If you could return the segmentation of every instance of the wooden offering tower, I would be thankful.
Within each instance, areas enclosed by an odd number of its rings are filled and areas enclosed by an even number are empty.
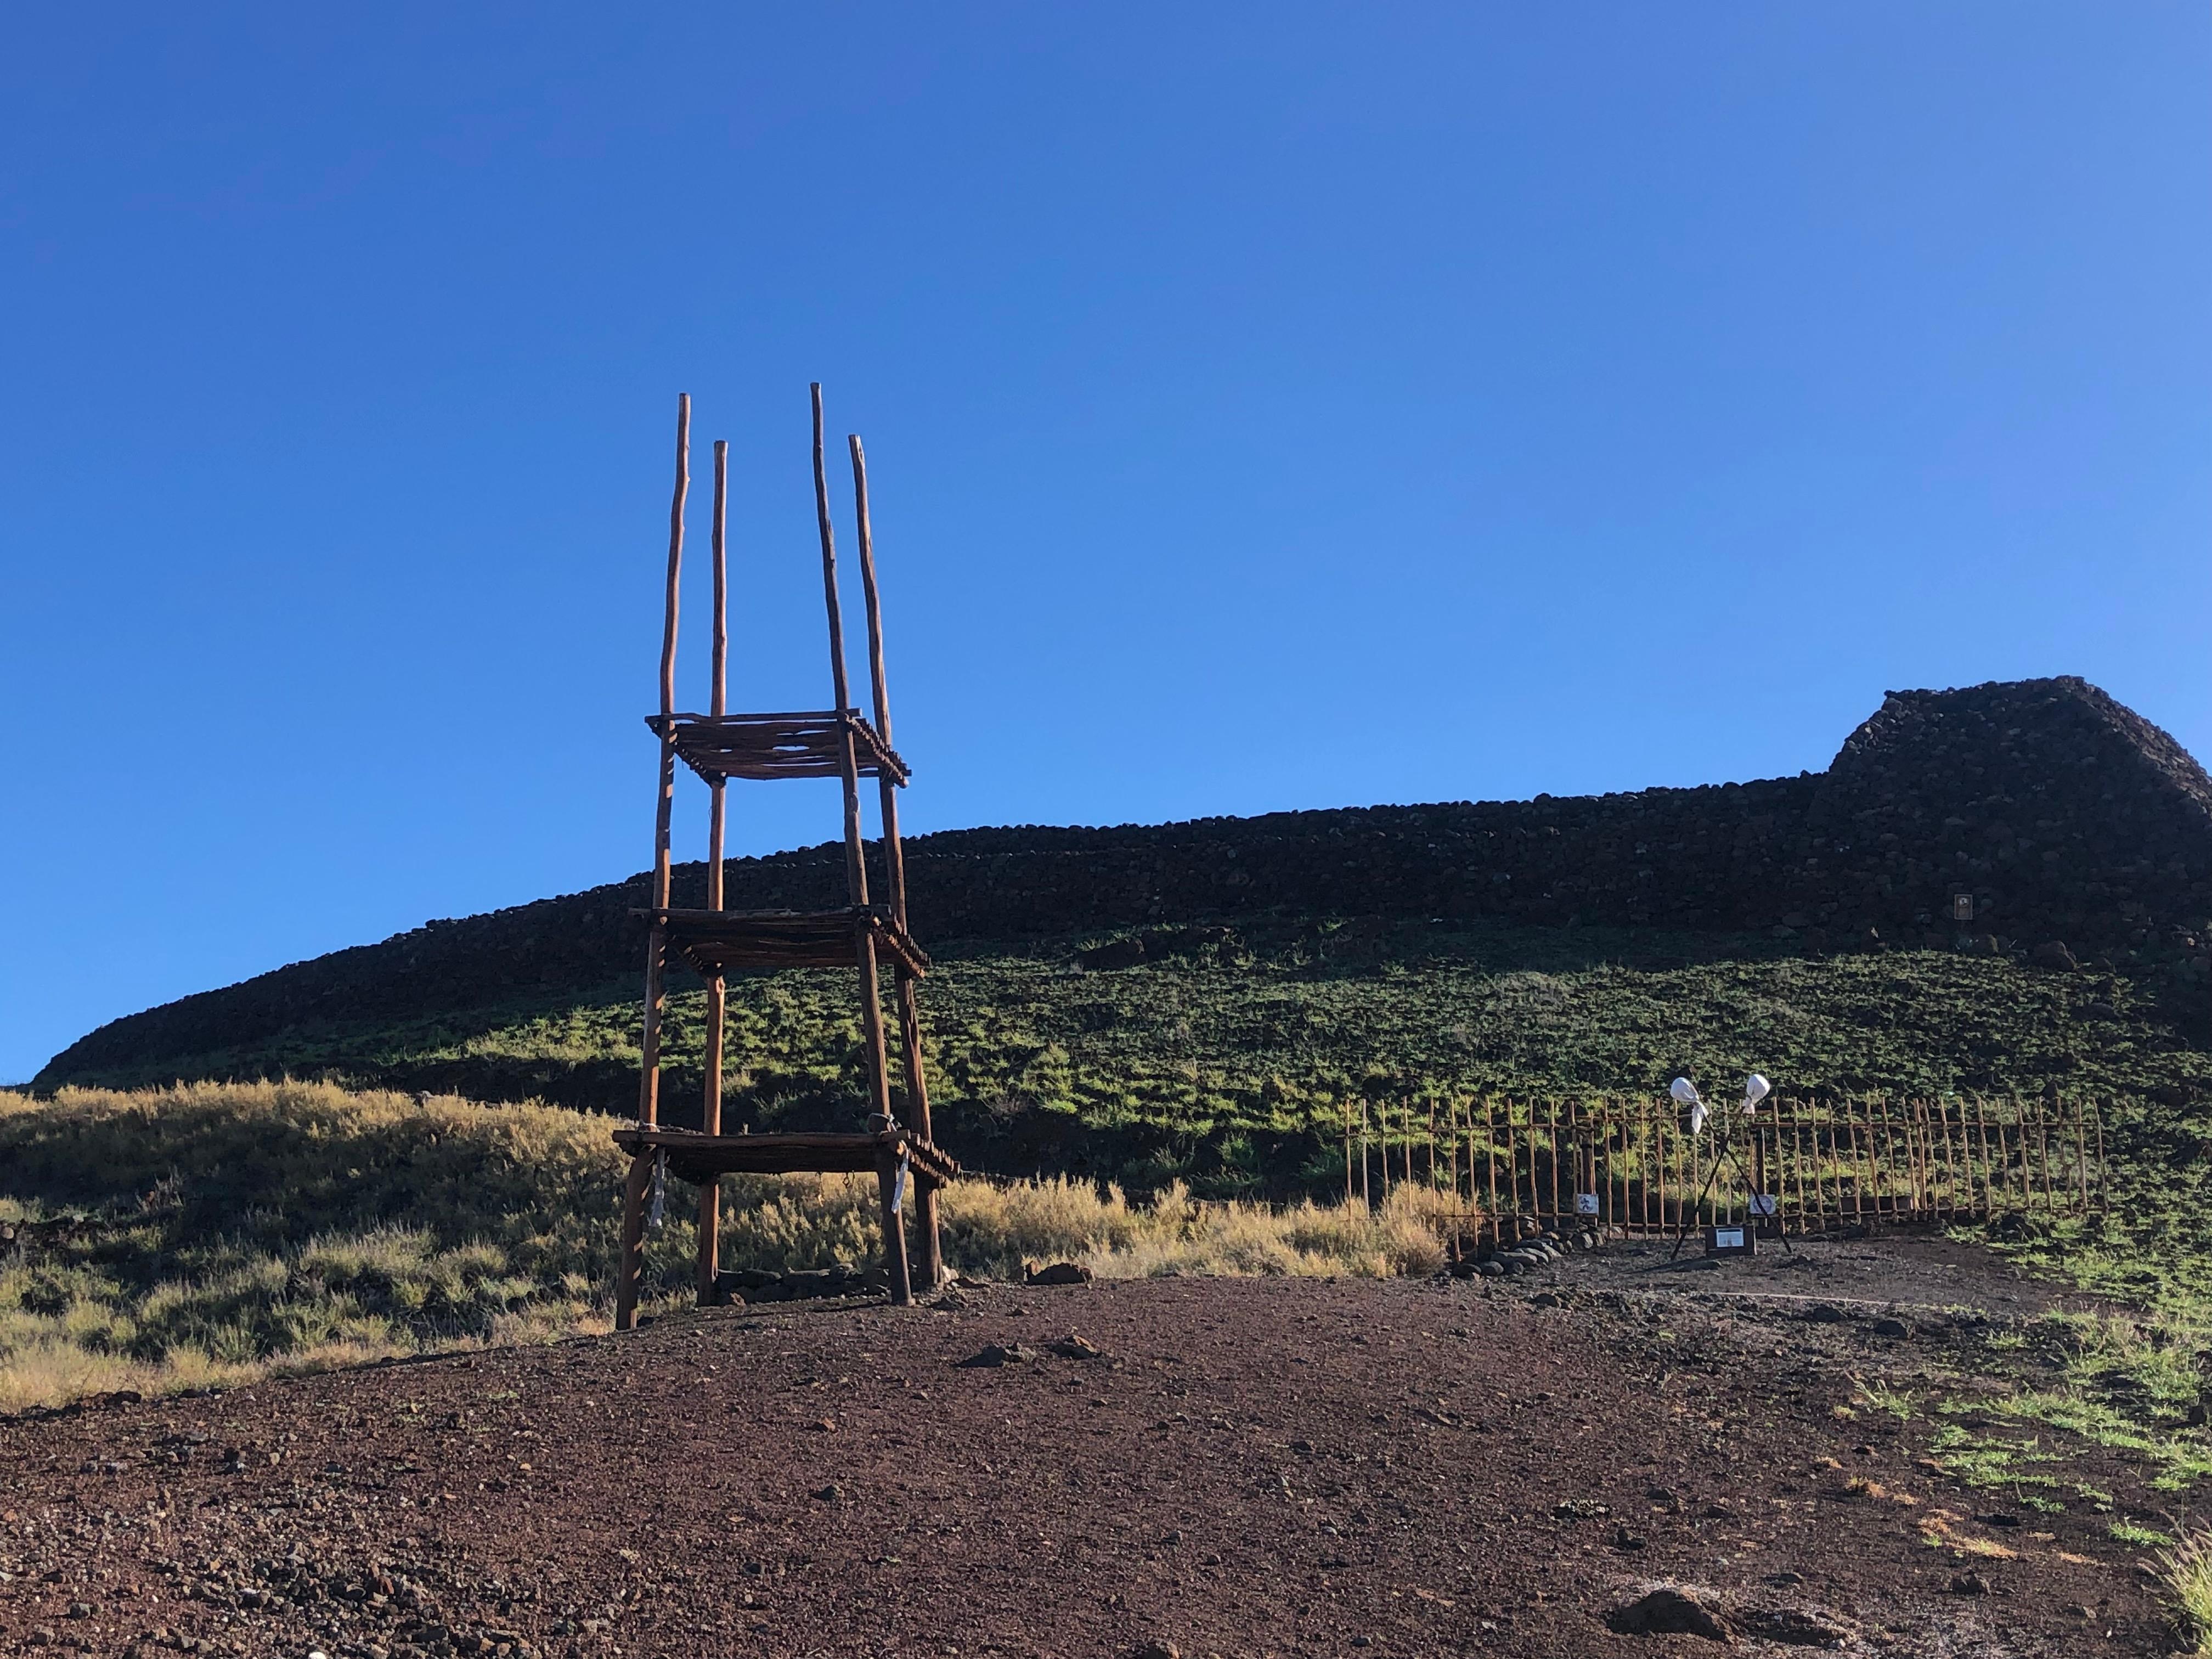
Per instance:
[[[697,1288],[702,1304],[716,1297],[720,1177],[724,1173],[875,1172],[878,1177],[887,1273],[893,1302],[912,1300],[904,1196],[912,1187],[924,1283],[933,1287],[942,1276],[936,1191],[959,1167],[933,1142],[915,989],[929,963],[909,937],[896,795],[909,775],[892,746],[863,447],[857,434],[848,440],[854,484],[858,556],[866,607],[874,723],[849,704],[819,386],[812,386],[814,483],[830,647],[833,706],[820,711],[733,714],[726,712],[726,443],[714,444],[712,697],[707,714],[675,711],[678,596],[689,475],[690,397],[680,398],[660,673],[660,713],[647,720],[660,744],[652,908],[641,913],[649,922],[638,1122],[613,1136],[632,1159],[625,1186],[617,1294],[617,1328],[635,1327],[648,1188],[657,1164],[699,1185]],[[725,1134],[720,1128],[726,975],[734,970],[853,967],[858,971],[870,1114],[861,1133]],[[848,904],[825,912],[732,911],[723,907],[725,797],[728,781],[834,778],[842,780]],[[702,1130],[663,1127],[659,1121],[661,1022],[670,951],[692,966],[708,988]],[[671,906],[671,814],[679,757],[710,789],[706,908],[678,910]],[[866,776],[878,784],[884,900],[872,902],[862,835],[860,781]],[[890,1085],[878,968],[887,957],[893,971],[904,1093],[896,1099]]]

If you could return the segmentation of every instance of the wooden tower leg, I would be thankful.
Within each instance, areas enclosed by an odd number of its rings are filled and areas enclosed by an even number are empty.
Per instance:
[[[675,761],[673,741],[674,684],[684,521],[689,481],[688,448],[690,406],[688,394],[681,394],[678,407],[674,485],[665,590],[664,639],[660,668],[660,752],[652,903],[657,912],[670,906],[672,872],[670,849]],[[657,1122],[659,1072],[660,1024],[665,999],[665,930],[656,917],[648,940],[646,998],[642,1024],[639,1122],[649,1126]]]
[[[878,1123],[891,1122],[885,1037],[881,1006],[874,937],[864,922],[856,931],[856,950],[860,960],[862,1013],[872,1115]],[[896,1193],[896,1159],[886,1152],[878,1160],[879,1184],[882,1188],[885,1259],[893,1303],[903,1306],[911,1301],[911,1285],[902,1214],[892,1207]]]
[[[848,436],[854,485],[857,548],[865,599],[873,709],[878,733],[886,749],[893,743],[884,653],[882,614],[872,554],[872,536],[864,447],[858,434]],[[902,963],[894,971],[908,1120],[924,1139],[934,1143],[930,1104],[925,1073],[916,986],[913,974]],[[907,897],[896,784],[888,774],[878,773],[879,802],[887,891],[893,917],[902,932],[908,928]],[[917,1180],[914,1204],[921,1237],[922,1279],[933,1291],[943,1279],[937,1185]]]
[[[902,1066],[913,1126],[925,1139],[933,1143],[930,1105],[923,1065],[916,985],[910,975],[902,967],[895,970],[896,1003],[901,1034]],[[933,1291],[944,1281],[937,1183],[916,1181],[914,1206],[921,1255],[921,1279]]]
[[[890,1296],[893,1305],[906,1306],[912,1302],[912,1284],[902,1209],[901,1179],[898,1159],[888,1151],[878,1155],[878,1168],[887,1273],[890,1280]],[[923,1183],[917,1178],[908,1183],[917,1188]]]
[[[647,1190],[655,1152],[644,1149],[634,1157],[624,1183],[617,1281],[615,1328],[622,1331],[635,1329],[642,1262],[642,1246]]]
[[[866,1054],[871,1115],[878,1127],[892,1121],[872,917],[866,912],[870,902],[861,828],[855,736],[849,717],[849,697],[836,574],[834,536],[827,484],[821,386],[811,386],[812,455],[835,708],[840,728],[840,755],[849,902],[855,910],[854,937]],[[904,1304],[911,1299],[902,1217],[890,1208],[895,1191],[895,1165],[879,1163],[879,1184],[883,1187],[885,1255],[895,1302]]]
[[[710,714],[718,720],[726,714],[726,562],[727,443],[718,440],[714,446],[714,492],[711,536],[714,591]],[[718,974],[708,981],[702,1129],[709,1135],[720,1133],[726,993],[724,979]],[[716,1300],[719,1260],[720,1176],[710,1176],[699,1185],[696,1293],[700,1305],[710,1305]],[[709,911],[725,908],[726,782],[719,779],[711,786],[706,904]]]

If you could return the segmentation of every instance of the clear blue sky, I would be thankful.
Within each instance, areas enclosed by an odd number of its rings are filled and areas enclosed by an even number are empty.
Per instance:
[[[909,826],[1149,820],[1302,806],[1601,791],[1817,769],[1887,689],[2077,672],[2212,754],[2205,650],[2212,568],[2212,15],[2201,3],[1270,4],[36,8],[12,16],[0,83],[0,1081],[115,1015],[416,924],[618,878],[648,861],[659,584],[674,393],[696,398],[695,550],[704,556],[706,440],[733,441],[738,707],[826,701],[805,443],[807,380],[870,446]],[[740,795],[734,851],[828,839],[835,803],[811,786]],[[691,635],[684,702],[703,700],[704,634]],[[679,850],[702,842],[691,790]]]

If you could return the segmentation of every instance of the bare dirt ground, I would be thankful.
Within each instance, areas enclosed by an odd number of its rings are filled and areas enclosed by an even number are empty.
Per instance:
[[[2000,1319],[2052,1299],[1970,1252],[1891,1242],[1816,1247],[1813,1265],[1671,1270],[1625,1246],[1510,1281],[1174,1280],[956,1292],[936,1309],[828,1304],[671,1316],[635,1334],[324,1376],[201,1397],[0,1424],[0,1651],[376,1656],[987,1655],[1342,1655],[1685,1656],[1725,1650],[1696,1634],[1619,1634],[1607,1619],[1657,1584],[1686,1586],[1727,1623],[1730,1650],[1900,1656],[2149,1655],[2172,1645],[2136,1551],[2108,1535],[2112,1519],[2165,1514],[2125,1465],[2091,1452],[2072,1469],[2112,1494],[2110,1508],[2019,1514],[1923,1464],[1923,1425],[1868,1409],[1853,1377],[1952,1378],[1971,1367],[1978,1315],[1934,1311],[2016,1296]],[[1029,1352],[999,1366],[962,1365],[991,1344]],[[1842,1319],[1808,1321],[1801,1297],[1839,1301]],[[1875,1335],[1875,1304],[1908,1334]],[[1103,1357],[1052,1352],[1078,1335]]]

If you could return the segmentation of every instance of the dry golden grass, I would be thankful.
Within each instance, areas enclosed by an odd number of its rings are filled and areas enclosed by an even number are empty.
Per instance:
[[[0,1220],[17,1224],[21,1239],[0,1259],[0,1411],[125,1388],[154,1393],[372,1361],[383,1356],[607,1330],[623,1158],[603,1118],[547,1106],[497,1106],[280,1081],[120,1092],[70,1089],[48,1100],[0,1091]],[[947,1263],[975,1276],[1014,1276],[1026,1261],[1079,1260],[1100,1276],[1425,1273],[1442,1264],[1439,1223],[1451,1200],[1411,1187],[1393,1191],[1380,1206],[1199,1203],[1176,1185],[1148,1201],[1069,1180],[1003,1183],[967,1179],[943,1194]],[[881,1248],[872,1176],[726,1177],[723,1265],[779,1269],[872,1259]],[[688,1188],[677,1186],[647,1252],[648,1296],[674,1306],[688,1294],[694,1237]]]

